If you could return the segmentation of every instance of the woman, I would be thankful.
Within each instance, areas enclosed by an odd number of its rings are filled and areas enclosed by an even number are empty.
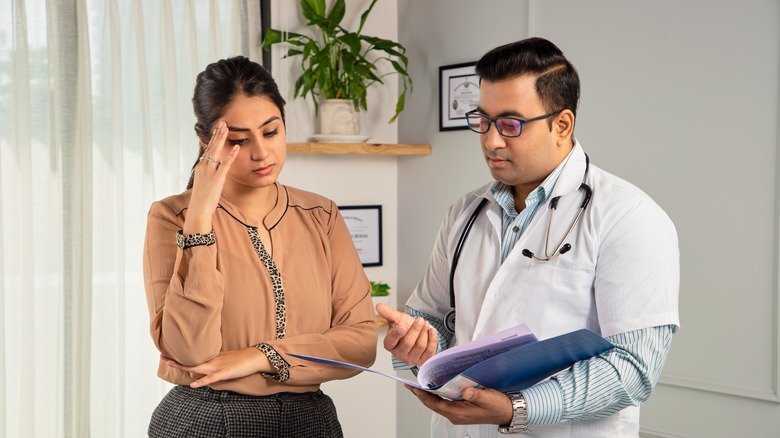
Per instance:
[[[342,435],[332,400],[318,389],[321,382],[349,377],[356,373],[344,368],[322,366],[295,358],[291,353],[321,356],[369,366],[374,362],[377,338],[368,280],[336,204],[320,196],[277,183],[286,155],[285,104],[272,77],[263,67],[241,56],[212,63],[197,77],[193,100],[200,150],[187,191],[154,203],[149,212],[144,259],[145,284],[151,320],[151,335],[161,354],[158,376],[177,385],[168,393],[153,414],[149,429],[150,436],[220,436],[329,437]]]

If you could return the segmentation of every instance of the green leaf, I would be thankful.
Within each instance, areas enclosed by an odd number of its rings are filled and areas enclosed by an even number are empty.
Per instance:
[[[355,57],[350,51],[346,50],[341,50],[341,59],[342,65],[344,72],[350,72],[353,70],[353,66],[355,61]]]
[[[325,19],[325,8],[326,10],[325,0],[301,0],[301,6],[304,17],[311,21],[321,20]]]
[[[392,123],[396,121],[398,116],[403,110],[405,106],[405,92],[400,94],[396,104],[395,112],[394,114],[388,122],[388,123]]]
[[[401,64],[396,61],[390,60],[392,61],[390,61],[394,68],[396,72],[397,72],[403,76],[404,75],[408,75],[406,70]]]
[[[305,97],[307,93],[313,96],[317,93],[314,92],[315,83],[313,71],[309,70],[304,82],[304,86],[302,92],[302,96]]]
[[[366,20],[368,16],[372,10],[377,1],[378,0],[373,0],[372,2],[366,10],[361,14],[361,18],[359,27],[356,33],[360,34],[364,26]]]
[[[311,56],[311,64],[318,64],[329,63],[330,59],[330,55],[329,46],[324,46],[326,47],[319,48],[315,54]]]
[[[404,56],[405,49],[398,43],[388,40],[376,37],[370,36],[361,35],[360,38],[370,44],[374,48],[395,56]]]
[[[328,69],[321,66],[317,70],[317,74],[316,79],[318,84],[321,88],[321,90],[326,98],[339,98],[333,95],[334,91],[328,88],[323,90],[322,85],[327,85],[328,81]]]
[[[282,32],[278,30],[274,29],[267,29],[262,44],[261,48],[266,49],[272,45],[281,42],[282,38],[281,39]]]
[[[286,43],[297,46],[303,46],[307,41],[311,41],[310,37],[300,34],[292,32],[284,32],[274,29],[267,29],[261,48],[266,49],[274,44],[281,43]]]
[[[360,39],[358,35],[354,33],[346,33],[342,38],[347,46],[349,47],[351,51],[357,55],[360,55],[361,43]]]
[[[339,24],[343,18],[345,14],[346,9],[345,0],[336,0],[327,18],[334,26]]]
[[[299,77],[296,81],[295,84],[294,93],[294,97],[303,96],[304,93],[301,92],[305,84],[306,73],[305,75],[305,73]]]
[[[319,46],[314,41],[310,41],[306,43],[304,47],[302,56],[304,59],[308,59],[311,55],[311,54],[316,52],[319,51]]]
[[[381,282],[375,282],[371,281],[371,296],[388,296],[389,294],[390,287],[387,283]]]

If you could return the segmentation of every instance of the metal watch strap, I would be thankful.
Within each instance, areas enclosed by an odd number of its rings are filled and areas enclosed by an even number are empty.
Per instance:
[[[528,431],[527,422],[527,409],[525,399],[521,393],[506,394],[512,403],[513,415],[511,422],[508,426],[498,426],[498,432],[504,434],[510,434]]]
[[[183,250],[191,247],[204,245],[207,246],[214,244],[216,242],[215,235],[214,231],[212,229],[209,233],[203,234],[196,233],[188,235],[184,235],[181,230],[177,232],[176,239],[177,245]]]

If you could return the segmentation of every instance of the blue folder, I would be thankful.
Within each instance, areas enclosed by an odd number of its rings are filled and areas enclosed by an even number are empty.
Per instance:
[[[496,389],[502,392],[516,392],[529,387],[571,366],[578,361],[587,359],[612,349],[614,345],[599,335],[587,329],[582,329],[576,331],[515,348],[479,363],[465,370],[460,374],[486,387]]]

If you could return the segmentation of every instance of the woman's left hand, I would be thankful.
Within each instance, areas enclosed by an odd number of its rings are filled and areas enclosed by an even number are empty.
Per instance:
[[[255,347],[249,347],[244,349],[221,352],[218,356],[200,365],[190,367],[182,365],[171,359],[167,359],[167,364],[172,367],[189,372],[191,376],[197,380],[191,383],[189,387],[196,388],[209,385],[217,382],[239,378],[260,372],[275,372],[265,355]]]

